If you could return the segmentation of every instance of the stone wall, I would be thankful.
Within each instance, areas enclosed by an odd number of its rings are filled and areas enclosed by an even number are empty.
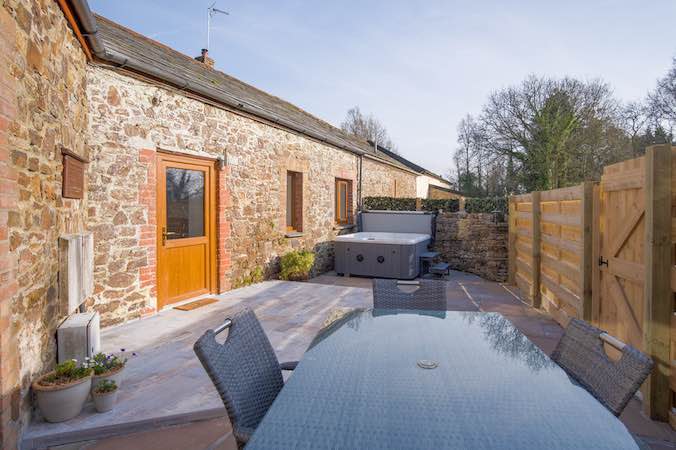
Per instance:
[[[504,222],[494,223],[492,214],[482,213],[475,213],[469,214],[462,211],[454,213],[442,213],[437,216],[435,250],[441,253],[441,259],[449,263],[452,269],[476,274],[486,279],[496,281],[506,281],[508,268],[508,224]]]
[[[383,196],[416,198],[416,174],[388,165],[379,162],[364,156],[362,171],[362,197],[375,196]]]
[[[218,235],[219,289],[223,291],[266,277],[274,277],[278,269],[278,256],[294,249],[310,249],[317,253],[315,272],[330,270],[333,264],[333,239],[341,230],[334,226],[335,178],[353,180],[353,190],[357,187],[358,159],[356,155],[314,141],[299,135],[209,104],[175,91],[108,68],[91,66],[88,71],[88,94],[91,110],[88,130],[90,147],[88,224],[95,237],[95,294],[90,304],[101,312],[104,327],[138,317],[156,310],[155,281],[152,277],[155,269],[155,151],[163,150],[203,156],[227,158],[227,168],[219,173]],[[403,196],[415,193],[415,176],[394,167],[365,159],[363,175],[368,191],[381,195],[389,193],[381,190],[393,188],[395,178]],[[299,237],[286,237],[286,171],[302,172],[303,230]]]
[[[59,304],[57,283],[58,269],[58,239],[60,235],[84,230],[86,200],[70,200],[61,198],[62,146],[86,157],[85,137],[87,118],[85,77],[86,57],[56,2],[52,0],[5,0],[0,7],[0,134],[0,251],[0,350],[2,397],[2,448],[12,448],[17,432],[28,417],[28,392],[30,383],[35,377],[53,366],[55,359],[54,330],[68,312]]]

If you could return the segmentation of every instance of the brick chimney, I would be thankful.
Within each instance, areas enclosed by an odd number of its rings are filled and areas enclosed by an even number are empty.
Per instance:
[[[196,60],[203,63],[209,67],[209,68],[213,68],[214,66],[214,60],[208,56],[208,49],[201,49],[201,55],[194,58]]]

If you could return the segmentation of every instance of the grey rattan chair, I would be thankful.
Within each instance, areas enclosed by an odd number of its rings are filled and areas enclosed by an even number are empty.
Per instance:
[[[629,345],[624,344],[609,336],[599,329],[579,319],[572,319],[551,357],[556,362],[577,382],[587,390],[615,415],[619,416],[635,393],[650,373],[654,362],[646,355]],[[606,354],[603,346],[604,341],[621,350],[622,354],[618,361],[611,360]]]
[[[446,285],[444,280],[418,280],[413,282],[381,279],[373,279],[373,294],[374,308],[379,309],[407,309],[428,310],[445,311],[447,307],[446,300]]]
[[[225,321],[223,325],[214,330],[207,330],[194,345],[194,350],[224,402],[238,446],[242,447],[249,439],[283,386],[282,370],[293,370],[298,362],[284,363],[280,365],[272,347],[253,311],[245,309]],[[216,335],[226,329],[230,330],[223,345],[216,341]]]

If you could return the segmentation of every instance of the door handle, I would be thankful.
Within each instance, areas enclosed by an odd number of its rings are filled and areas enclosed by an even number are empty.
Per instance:
[[[172,236],[177,234],[179,233],[173,232],[167,232],[165,227],[162,227],[162,244],[163,246],[166,245],[166,241],[168,236]]]

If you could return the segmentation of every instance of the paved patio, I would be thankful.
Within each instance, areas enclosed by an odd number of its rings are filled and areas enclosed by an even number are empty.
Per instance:
[[[103,331],[102,340],[105,351],[117,351],[122,348],[138,354],[129,360],[117,407],[109,414],[96,414],[90,404],[81,416],[63,424],[50,424],[36,420],[24,435],[24,448],[57,448],[63,450],[88,449],[217,449],[236,448],[221,400],[192,352],[192,345],[205,329],[217,326],[231,313],[246,306],[254,309],[273,345],[280,361],[300,359],[330,310],[336,307],[369,307],[372,303],[371,280],[363,278],[345,278],[326,273],[306,283],[268,281],[217,296],[218,302],[192,311],[166,310],[156,316]],[[447,302],[449,310],[501,312],[537,345],[548,353],[552,352],[563,331],[553,320],[521,302],[515,289],[468,274],[453,272],[447,281]],[[643,415],[638,401],[633,401],[621,418],[632,432],[645,437],[652,448],[676,448],[676,436],[669,426],[652,422]]]

